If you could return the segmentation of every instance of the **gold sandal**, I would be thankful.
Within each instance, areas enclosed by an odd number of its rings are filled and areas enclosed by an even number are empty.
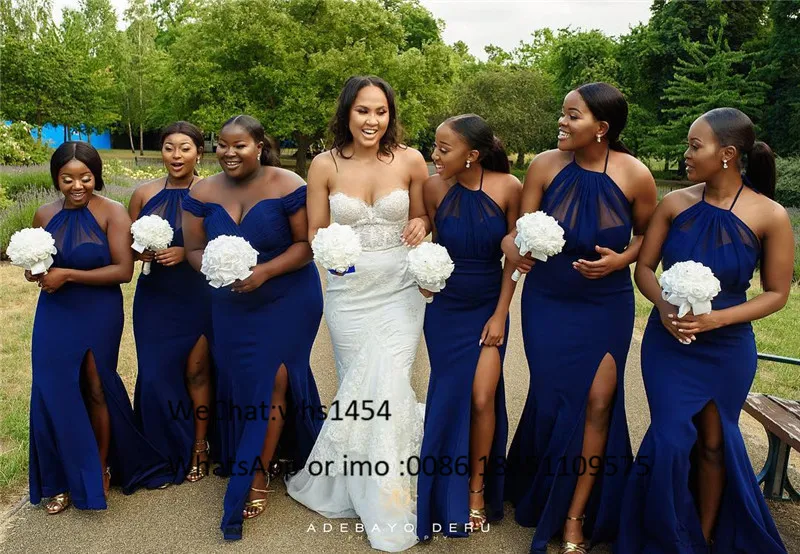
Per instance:
[[[193,483],[198,481],[205,477],[208,473],[208,462],[207,460],[203,462],[198,462],[194,465],[192,465],[189,472],[186,477],[186,480]],[[208,441],[204,439],[194,441],[194,446],[200,445],[204,445],[203,449],[198,450],[194,447],[193,451],[194,455],[194,460],[197,461],[197,455],[205,453],[207,455],[209,454],[210,448]]]
[[[106,466],[105,470],[103,474],[104,484],[104,496],[106,501],[108,500],[111,484],[111,477],[110,466]],[[106,475],[108,477],[109,487],[107,490],[105,487],[105,479]]]
[[[472,523],[473,519],[480,521],[477,527],[482,529],[487,520],[485,508],[469,508],[469,518],[471,527],[471,531],[475,532],[476,528]],[[482,489],[476,491],[470,490],[469,491],[470,494],[483,494],[485,488],[485,484],[480,488]]]
[[[267,498],[265,497],[246,501],[243,510],[243,519],[252,519],[262,514],[266,508]],[[258,489],[250,486],[250,491],[267,494],[272,491],[268,489],[270,481],[269,473],[265,473],[267,481],[266,484],[265,489]]]
[[[45,506],[48,515],[54,515],[60,513],[70,506],[71,502],[69,493],[65,492],[54,496]]]
[[[575,543],[568,541],[563,541],[561,545],[561,549],[559,550],[559,554],[588,554],[589,544],[588,542]],[[585,519],[585,514],[577,517],[567,516],[566,519],[573,521],[580,521],[582,526]]]

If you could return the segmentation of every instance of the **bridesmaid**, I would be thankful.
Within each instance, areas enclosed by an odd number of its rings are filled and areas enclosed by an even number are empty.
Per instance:
[[[134,253],[136,259],[151,262],[151,274],[139,276],[133,307],[133,323],[137,349],[138,373],[134,397],[134,411],[139,429],[170,461],[174,470],[173,475],[163,485],[182,482],[185,477],[190,483],[202,479],[208,472],[208,446],[207,435],[211,397],[211,374],[208,338],[211,328],[210,295],[204,278],[187,263],[183,244],[181,202],[197,179],[195,168],[202,155],[204,138],[200,128],[182,120],[166,127],[161,136],[161,153],[169,175],[140,185],[134,192],[129,203],[129,211],[132,221],[146,215],[157,215],[167,220],[175,231],[171,247],[155,252]]]
[[[322,425],[320,399],[310,367],[310,353],[322,317],[322,294],[320,280],[307,239],[306,186],[296,174],[278,167],[278,154],[258,120],[243,114],[227,120],[219,133],[217,156],[223,171],[196,184],[184,201],[183,227],[188,262],[199,271],[206,242],[224,234],[243,237],[260,253],[251,277],[211,292],[215,358],[221,374],[218,398],[229,406],[228,452],[233,454],[224,471],[232,473],[225,497],[221,528],[226,539],[241,539],[243,518],[253,518],[264,512],[270,477],[265,473],[281,438],[287,450],[282,452],[302,468]],[[260,414],[255,418],[245,417],[248,412]]]
[[[489,521],[503,517],[503,476],[493,462],[502,462],[506,452],[507,428],[502,368],[509,322],[508,312],[515,285],[510,276],[514,268],[510,263],[503,269],[501,240],[514,226],[519,214],[521,184],[510,172],[507,154],[487,123],[478,115],[466,114],[448,119],[437,128],[433,157],[437,173],[425,182],[424,197],[427,212],[434,225],[434,241],[446,247],[456,266],[445,287],[426,309],[424,332],[431,366],[418,485],[417,533],[421,541],[432,538],[434,523],[440,524],[442,532],[448,537],[462,537]],[[434,294],[423,290],[425,297]]]
[[[559,122],[558,149],[539,154],[531,164],[524,182],[521,213],[542,210],[557,219],[565,231],[566,244],[562,252],[541,264],[520,256],[512,233],[503,240],[503,250],[510,262],[524,272],[530,269],[522,295],[522,328],[530,375],[530,388],[522,417],[510,449],[504,496],[516,506],[516,518],[520,525],[537,527],[530,551],[543,553],[550,538],[563,531],[562,552],[587,552],[589,544],[614,540],[617,530],[625,466],[632,463],[623,392],[625,363],[633,331],[634,298],[629,265],[636,259],[643,234],[656,204],[656,187],[649,170],[626,150],[619,137],[627,121],[628,105],[619,90],[605,83],[590,83],[577,88],[565,97]]]
[[[617,552],[757,552],[763,554],[786,552],[757,483],[737,423],[756,371],[757,353],[751,321],[768,316],[786,305],[791,284],[794,251],[791,224],[785,209],[772,200],[775,186],[775,157],[765,143],[756,141],[753,123],[744,113],[732,108],[718,108],[705,113],[690,126],[685,156],[688,178],[699,184],[668,194],[660,204],[647,231],[634,277],[642,293],[654,303],[642,344],[642,371],[651,413],[651,425],[638,452],[637,470],[631,473],[625,490]],[[712,302],[712,313],[678,319],[676,308],[663,301],[655,273],[660,261],[666,270],[675,263],[690,260],[707,265],[719,280],[722,290]],[[748,301],[746,293],[758,265],[764,291]]]
[[[123,304],[120,284],[131,281],[133,269],[131,250],[130,220],[123,205],[95,194],[103,188],[102,161],[97,151],[87,143],[70,141],[61,145],[51,156],[50,169],[55,188],[63,194],[63,198],[41,206],[34,215],[33,227],[42,227],[54,237],[57,250],[52,267],[45,274],[33,277],[27,270],[24,277],[42,288],[36,310],[32,340],[32,385],[30,409],[30,455],[29,478],[31,503],[38,504],[44,496],[53,498],[45,505],[49,514],[58,514],[72,504],[81,509],[106,509],[110,484],[119,484],[128,495],[138,486],[162,479],[168,464],[137,430],[126,389],[117,372],[118,355],[123,325]]]

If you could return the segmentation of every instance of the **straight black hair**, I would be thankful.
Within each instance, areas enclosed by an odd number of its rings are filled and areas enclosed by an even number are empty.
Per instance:
[[[628,111],[628,104],[622,93],[615,87],[605,82],[596,82],[582,85],[575,90],[580,94],[595,118],[600,121],[606,121],[609,125],[609,129],[606,135],[611,149],[633,155],[631,151],[620,141],[620,136],[627,123]]]
[[[173,134],[183,134],[190,137],[198,150],[202,152],[204,149],[204,136],[202,130],[192,123],[185,121],[177,121],[163,128],[160,138],[160,147],[162,147],[167,137]]]
[[[464,139],[471,149],[478,150],[479,154],[479,162],[482,167],[491,171],[510,173],[510,167],[508,156],[502,143],[485,120],[476,114],[464,114],[448,118],[444,123],[449,126]]]
[[[755,140],[755,129],[751,119],[738,109],[727,107],[710,110],[701,116],[710,126],[721,146],[734,146],[739,153],[740,167],[744,169],[744,173],[750,186],[770,199],[774,199],[776,182],[776,166],[774,153],[766,143]]]
[[[262,141],[263,145],[259,161],[262,166],[269,166],[280,167],[279,146],[272,138],[266,134],[263,125],[254,117],[244,114],[240,114],[229,119],[222,125],[221,130],[230,125],[236,125],[241,127],[246,130],[257,143]]]
[[[56,190],[60,190],[58,183],[58,174],[61,168],[72,160],[75,159],[85,164],[93,175],[95,182],[95,190],[100,191],[104,188],[104,183],[102,175],[102,160],[99,154],[95,148],[87,142],[79,141],[68,141],[61,144],[52,155],[50,161],[50,171],[53,184]]]

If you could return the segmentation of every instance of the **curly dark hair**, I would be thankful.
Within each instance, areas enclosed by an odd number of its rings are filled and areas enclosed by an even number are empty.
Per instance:
[[[352,76],[346,82],[338,98],[336,112],[330,124],[330,131],[333,136],[333,142],[331,150],[337,150],[343,157],[342,150],[355,139],[349,129],[350,113],[358,93],[363,88],[369,86],[375,86],[382,90],[386,97],[389,110],[389,122],[385,133],[381,138],[379,144],[379,154],[394,157],[393,150],[399,146],[402,134],[402,130],[397,120],[397,114],[394,89],[384,80],[375,76]]]

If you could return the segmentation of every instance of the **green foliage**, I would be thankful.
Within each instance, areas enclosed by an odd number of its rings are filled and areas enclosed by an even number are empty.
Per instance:
[[[800,157],[784,158],[776,158],[777,169],[776,200],[785,207],[800,208]]]
[[[35,190],[31,190],[26,193],[21,195],[14,204],[0,213],[0,258],[3,258],[11,237],[15,232],[24,228],[31,226],[35,212],[44,203],[54,200],[59,195],[55,191],[43,192]]]
[[[42,194],[46,192],[55,190],[49,172],[45,170],[36,170],[32,171],[6,172],[0,173],[0,186],[4,189],[7,196],[10,200],[17,201],[29,194],[35,193]]]
[[[0,165],[32,165],[44,163],[49,159],[50,152],[48,147],[32,138],[30,132],[32,127],[24,121],[20,121],[7,125],[0,122]]]
[[[764,61],[769,64],[767,67],[768,79],[771,85],[766,121],[764,126],[770,146],[778,153],[784,155],[795,155],[800,149],[800,99],[797,94],[800,89],[800,0],[784,0],[770,2],[770,15],[771,31],[768,48],[763,52]]]
[[[537,152],[554,147],[558,106],[551,77],[540,72],[529,69],[512,69],[488,65],[482,70],[467,78],[457,89],[454,108],[456,113],[475,113],[484,117],[504,143],[508,151],[518,153]]]

